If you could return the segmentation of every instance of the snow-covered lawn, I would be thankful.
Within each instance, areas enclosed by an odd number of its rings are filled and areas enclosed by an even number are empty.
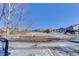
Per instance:
[[[8,56],[49,56],[53,55],[49,49],[24,49],[20,50],[16,49],[17,50],[12,50],[10,51],[10,55]]]
[[[62,47],[75,46],[72,42],[10,42],[9,44],[9,48],[15,48],[13,49],[9,49],[10,55],[8,56],[49,56],[53,55],[53,54],[49,48],[58,47]],[[79,55],[77,53],[72,51],[72,53],[69,49],[68,51],[68,48],[60,48],[62,49],[58,50],[58,54],[62,55],[66,55],[66,51],[65,53],[64,50],[69,52],[68,56],[69,55]],[[76,44],[76,43],[75,42],[75,44]]]
[[[79,44],[74,43],[70,42],[10,42],[9,45],[9,47],[13,47],[16,48],[16,47],[20,48],[24,48],[37,47],[62,47],[71,46],[78,45],[79,47]]]
[[[64,47],[75,46],[79,46],[79,44],[71,42],[54,42],[50,41],[52,42],[9,42],[9,51],[10,55],[8,56],[49,56],[53,55],[53,54],[49,48],[58,47]],[[70,51],[70,49],[65,48],[61,48],[58,54],[64,55],[65,54],[64,50],[69,52],[70,55],[77,55],[79,54],[74,51]],[[0,51],[0,52],[2,56],[2,51]],[[31,49],[28,49],[29,48]],[[42,48],[42,49],[41,50],[41,48]],[[72,50],[72,49],[71,48],[71,50]]]

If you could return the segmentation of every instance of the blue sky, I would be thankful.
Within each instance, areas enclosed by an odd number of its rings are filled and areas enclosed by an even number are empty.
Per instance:
[[[32,3],[28,4],[29,6],[25,7],[25,10],[27,10],[27,7],[29,7],[27,12],[24,13],[24,18],[22,19],[22,23],[26,24],[31,21],[34,21],[34,23],[31,28],[30,26],[30,29],[39,29],[50,28],[54,29],[52,28],[56,28],[65,27],[63,28],[70,26],[70,25],[79,24],[79,4],[70,4],[64,3],[66,4],[62,3],[64,4],[60,3],[49,3],[51,4],[47,3],[33,3],[31,4]],[[27,28],[27,25],[23,25],[21,26],[19,27],[21,28]],[[18,16],[15,16],[15,20],[17,17]]]
[[[56,28],[63,27],[67,27],[74,24],[78,24],[79,22],[79,4],[56,4],[50,3],[52,4],[29,4],[32,6],[30,6],[28,15],[29,15],[28,19],[34,19],[38,22],[32,27],[37,28]]]

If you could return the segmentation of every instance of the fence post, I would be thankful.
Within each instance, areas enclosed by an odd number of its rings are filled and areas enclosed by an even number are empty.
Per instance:
[[[8,55],[8,41],[9,40],[5,39],[5,42],[4,53],[5,51],[4,56],[6,56]]]

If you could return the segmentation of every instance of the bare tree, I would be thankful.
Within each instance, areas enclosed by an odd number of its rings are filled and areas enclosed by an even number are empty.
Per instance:
[[[0,8],[2,5],[2,12],[1,10],[0,21],[2,18],[5,14],[4,9],[5,11],[5,4],[0,4]]]

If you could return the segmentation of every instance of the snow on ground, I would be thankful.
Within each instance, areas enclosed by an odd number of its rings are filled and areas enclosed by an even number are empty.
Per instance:
[[[34,47],[63,47],[76,45],[76,43],[68,42],[10,42],[9,45],[9,47],[13,47],[16,48],[17,47],[22,48],[26,48],[29,47],[27,48]]]
[[[53,38],[59,38],[61,39],[66,38],[64,39],[69,38],[71,37],[62,33],[54,32],[52,35]]]
[[[15,49],[17,50],[12,50],[10,51],[10,55],[8,56],[52,56],[53,55],[49,49],[36,49],[38,50],[34,49],[28,49],[24,50],[26,49],[22,50],[19,50]]]
[[[28,32],[30,33],[26,33],[22,36],[26,35],[24,36],[48,36],[48,33],[36,32]]]
[[[0,50],[0,56],[4,56],[4,51]]]
[[[60,53],[71,56],[79,56],[79,51],[76,51],[73,49],[65,47],[61,47],[58,49],[60,52]]]
[[[49,48],[51,47],[53,48],[54,47],[59,47],[57,48],[61,47],[63,47],[59,49],[57,53],[64,56],[67,55],[75,55],[75,56],[79,55],[79,53],[77,53],[77,52],[73,50],[68,48],[63,48],[69,46],[75,46],[73,45],[77,43],[72,44],[74,43],[70,42],[10,42],[9,44],[9,51],[10,55],[8,56],[49,56],[53,55],[53,54]],[[3,51],[2,53],[0,50],[1,56],[2,56]],[[11,48],[16,48],[14,49],[10,49]],[[32,49],[27,49],[27,48],[31,48]],[[48,47],[48,48],[44,48],[44,47]],[[68,54],[65,53],[69,52],[68,53]],[[24,48],[22,49],[19,48]],[[37,46],[37,50],[36,48]],[[42,48],[44,49],[41,49]]]
[[[68,48],[64,48],[64,47],[73,46],[79,46],[79,44],[78,43],[68,42],[54,42],[50,41],[52,42],[9,42],[9,51],[10,55],[8,56],[49,56],[53,55],[53,54],[49,48],[57,47],[61,47],[63,48],[59,48],[58,52],[57,53],[64,56],[67,55],[72,55],[76,56],[79,55],[79,53],[73,50]],[[4,55],[3,54],[3,51],[0,51],[0,56]],[[15,49],[10,49],[10,48],[14,48]],[[32,49],[27,49],[27,48],[31,48]],[[44,48],[43,49],[39,49],[40,48]],[[35,48],[39,48],[37,49]],[[1,45],[0,44],[0,46],[1,46]],[[0,47],[0,49],[1,49],[1,48]],[[21,48],[23,49],[20,49]],[[68,52],[68,53],[67,54],[67,52]]]
[[[51,48],[56,47],[60,48],[58,50],[57,54],[58,53],[60,55],[66,56],[69,55],[73,55],[77,56],[79,54],[73,50],[74,51],[70,51],[73,49],[70,50],[69,48],[63,48],[68,46],[73,46],[75,45],[71,43],[73,42],[10,42],[10,43],[9,47],[12,48],[11,47],[16,49],[12,49],[9,50],[10,54],[9,56],[49,56],[53,55],[53,54],[49,48],[43,48],[46,47],[53,47]],[[65,52],[70,52],[68,54]],[[25,49],[20,49],[20,48],[24,48]],[[27,48],[31,48],[32,49],[27,49]],[[37,46],[38,49],[36,49]],[[58,47],[63,47],[61,48]],[[17,50],[17,48],[18,48],[18,49]],[[41,49],[42,48],[44,49]]]

